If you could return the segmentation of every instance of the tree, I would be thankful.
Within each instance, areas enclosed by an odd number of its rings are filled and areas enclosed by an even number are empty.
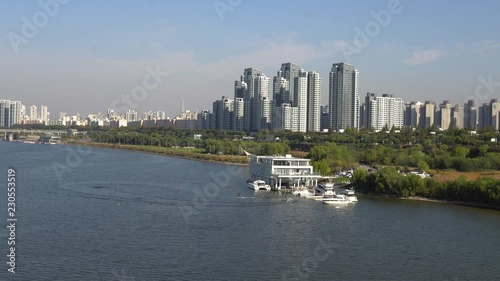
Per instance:
[[[419,170],[429,170],[429,166],[427,162],[423,161],[419,161],[417,166]]]
[[[327,175],[331,173],[331,170],[329,164],[326,160],[320,160],[318,161],[314,161],[313,164],[314,170],[322,175]]]

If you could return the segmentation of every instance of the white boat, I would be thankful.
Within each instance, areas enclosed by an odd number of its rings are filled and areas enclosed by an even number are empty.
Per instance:
[[[328,204],[348,204],[352,202],[347,199],[347,196],[343,195],[334,195],[333,197],[325,198],[322,201],[323,203]]]
[[[256,190],[271,190],[270,184],[269,186],[265,181],[261,180],[257,180],[253,182],[248,182],[248,185],[249,189]]]
[[[335,195],[336,194],[334,190],[334,185],[330,183],[326,183],[328,184],[320,184],[315,187],[315,194],[316,196],[327,197],[331,197]]]
[[[355,194],[354,190],[350,189],[347,189],[343,191],[342,194],[346,196],[349,201],[354,202],[358,202],[357,196]]]

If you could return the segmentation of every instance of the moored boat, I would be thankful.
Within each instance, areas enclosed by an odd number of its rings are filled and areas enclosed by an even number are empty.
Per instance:
[[[269,186],[265,181],[261,180],[257,180],[252,182],[253,181],[248,182],[248,185],[249,189],[256,190],[271,190],[270,184]]]
[[[350,202],[358,202],[357,196],[355,194],[354,190],[350,189],[347,189],[343,191],[342,194],[345,195]]]
[[[334,195],[333,197],[325,198],[322,201],[323,203],[328,204],[348,204],[352,202],[347,199],[347,196],[343,195]]]

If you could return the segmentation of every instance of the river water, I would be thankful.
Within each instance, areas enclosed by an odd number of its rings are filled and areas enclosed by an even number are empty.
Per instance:
[[[267,280],[437,280],[441,281],[482,280],[500,280],[500,212],[445,204],[359,196],[359,203],[341,207],[329,206],[313,200],[296,198],[287,203],[285,196],[272,192],[255,192],[247,189],[248,168],[214,164],[140,153],[85,147],[0,142],[0,218],[3,226],[0,231],[1,269],[0,280]],[[7,228],[7,168],[16,169],[16,274],[8,273],[7,243],[10,233]]]

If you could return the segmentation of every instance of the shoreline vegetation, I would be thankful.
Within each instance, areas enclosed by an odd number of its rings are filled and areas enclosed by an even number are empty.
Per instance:
[[[247,156],[231,155],[206,154],[195,148],[191,149],[181,148],[170,148],[154,146],[140,145],[117,144],[82,141],[68,141],[63,144],[74,145],[78,145],[91,146],[100,148],[124,150],[159,155],[200,161],[221,164],[243,166],[248,166],[249,161]]]
[[[378,172],[369,174],[363,170],[354,174],[353,184],[359,192],[371,196],[377,196],[394,199],[431,202],[460,205],[498,210],[500,210],[500,201],[495,193],[495,185],[500,186],[500,180],[492,178],[480,176],[476,178],[466,173],[460,173],[460,176],[456,176],[457,171],[434,171],[441,176],[437,182],[435,179],[423,179],[415,175],[411,175],[407,177],[395,173],[396,169],[392,167],[387,167]],[[205,154],[203,149],[169,148],[156,146],[103,143],[84,141],[68,141],[64,144],[73,145],[84,145],[108,149],[114,149],[161,155],[219,164],[245,166],[249,166],[249,160],[247,156],[231,155]],[[490,183],[491,187],[482,187],[483,193],[489,193],[488,197],[493,197],[495,204],[475,201],[454,199],[455,197],[459,198],[472,199],[467,197],[480,182]],[[304,157],[309,156],[305,153],[291,151],[290,153],[297,157]],[[464,189],[469,189],[465,194],[459,195],[460,186]],[[391,182],[387,180],[388,174],[395,178]],[[447,172],[454,176],[450,178],[446,179]],[[484,172],[488,175],[497,175],[493,172]],[[474,200],[484,200],[484,198],[475,197]],[[448,194],[450,188],[457,190]],[[406,187],[400,186],[396,188],[397,182]],[[458,185],[458,188],[451,188]],[[485,194],[481,195],[485,198]]]
[[[460,205],[500,210],[500,180],[489,177],[481,177],[469,180],[464,173],[457,178],[444,181],[438,181],[431,177],[425,179],[416,174],[403,175],[394,167],[385,167],[373,173],[369,173],[365,170],[359,169],[355,170],[353,174],[353,184],[357,190],[364,194],[381,195],[390,198],[394,198],[432,202],[450,203]]]

